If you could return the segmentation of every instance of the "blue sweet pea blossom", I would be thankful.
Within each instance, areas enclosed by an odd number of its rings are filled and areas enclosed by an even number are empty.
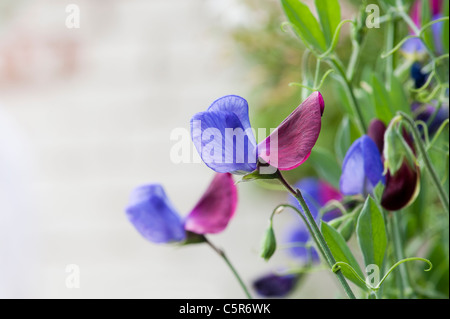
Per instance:
[[[126,212],[128,218],[142,236],[148,240],[155,243],[165,243],[176,242],[184,240],[186,236],[183,221],[174,207],[168,198],[163,188],[160,184],[149,184],[135,189],[132,193],[130,198],[130,202]]]
[[[204,163],[213,170],[220,173],[246,174],[256,170],[258,160],[280,170],[290,170],[296,168],[307,160],[319,136],[321,128],[321,118],[323,114],[325,105],[321,92],[314,92],[306,99],[262,141],[257,145],[249,119],[248,105],[246,100],[241,97],[234,95],[225,96],[214,101],[206,111],[195,114],[190,121],[192,139],[196,149]]]
[[[217,172],[224,173],[228,172],[233,173],[243,173],[255,171],[257,162],[256,142],[253,131],[250,124],[248,110],[248,105],[246,100],[236,95],[229,95],[218,99],[211,104],[207,111],[198,113],[193,116],[191,120],[191,133],[193,142],[203,161],[208,167]]]
[[[126,209],[126,214],[130,222],[143,237],[153,243],[168,243],[184,241],[187,237],[187,232],[198,234],[213,234],[218,233],[224,230],[235,213],[237,205],[237,189],[231,174],[227,173],[224,174],[216,173],[209,186],[197,203],[187,216],[183,218],[174,207],[160,184],[153,183],[141,186],[134,189],[131,194],[129,203]]]
[[[366,195],[372,193],[373,189],[380,181],[384,184],[385,180],[383,173],[384,168],[382,163],[380,151],[374,141],[369,136],[364,135],[353,143],[347,152],[342,165],[342,174],[340,180],[340,190],[343,195],[355,195],[359,194]]]

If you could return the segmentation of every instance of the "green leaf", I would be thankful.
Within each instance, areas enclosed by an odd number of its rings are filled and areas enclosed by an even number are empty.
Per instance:
[[[382,81],[374,74],[372,77],[372,86],[373,92],[372,96],[375,107],[376,113],[377,118],[386,123],[390,121],[394,114],[392,108],[392,103],[389,95]]]
[[[345,240],[338,231],[326,223],[322,221],[321,224],[321,231],[337,263],[338,262],[344,262],[350,265],[356,272],[361,278],[365,278],[356,260],[351,251],[347,245]],[[366,290],[367,288],[352,272],[345,268],[341,269],[343,275],[360,287]]]
[[[325,180],[333,186],[338,189],[341,172],[341,168],[334,155],[329,151],[327,149],[316,146],[313,149],[311,153],[309,163],[311,163],[317,173],[321,178]]]
[[[341,9],[338,0],[315,0],[315,4],[318,12],[320,22],[327,45],[330,46],[336,29],[340,22],[341,18]]]
[[[366,201],[361,212],[357,222],[356,231],[359,245],[362,252],[366,267],[370,265],[377,265],[381,271],[387,245],[387,239],[384,219],[382,213],[373,198],[369,196]]]
[[[346,220],[343,224],[339,229],[339,232],[343,238],[346,242],[350,239],[354,231],[355,227],[355,222],[353,218]]]
[[[295,27],[294,29],[297,34],[306,44],[319,50],[323,52],[327,50],[325,38],[321,30],[320,26],[318,22],[311,12],[308,6],[298,0],[281,0],[282,6],[289,21]]]
[[[380,181],[375,187],[373,191],[374,197],[377,203],[381,203],[382,194],[383,194],[385,186],[384,185],[382,181]]]

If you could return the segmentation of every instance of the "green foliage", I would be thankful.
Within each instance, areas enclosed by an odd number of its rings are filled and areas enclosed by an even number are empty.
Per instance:
[[[369,196],[366,201],[360,214],[358,220],[356,230],[359,245],[364,257],[364,262],[366,266],[373,265],[377,265],[381,270],[382,268],[387,246],[387,238],[385,224],[383,216],[376,202]]]

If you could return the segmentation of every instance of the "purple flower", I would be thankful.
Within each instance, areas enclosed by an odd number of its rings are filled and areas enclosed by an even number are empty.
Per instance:
[[[410,57],[414,60],[421,59],[417,57],[425,53],[426,49],[422,40],[418,38],[413,38],[407,40],[402,47],[402,50],[405,55]],[[439,54],[442,54],[443,50],[442,41],[442,33],[444,25],[443,21],[432,25],[431,30],[433,37],[434,47],[435,45],[434,51]],[[421,28],[422,24],[421,18],[422,16],[421,7],[422,9],[422,1],[416,1],[413,5],[410,14],[411,18],[418,28]],[[442,5],[442,0],[429,0],[429,4],[431,9],[432,21],[436,20],[442,17],[441,13]]]
[[[382,195],[381,202],[382,207],[390,211],[396,211],[408,206],[408,205],[414,201],[420,189],[420,171],[418,166],[411,167],[407,159],[404,159],[400,168],[393,176],[388,169],[385,178],[385,187]],[[375,119],[370,123],[369,130],[369,134],[373,140],[377,141],[377,146],[381,153],[384,149],[384,136],[386,129],[384,123],[377,119]],[[413,152],[415,151],[412,140],[406,132],[403,132],[403,137]],[[382,160],[384,161],[383,155]]]
[[[254,281],[253,287],[259,295],[266,297],[283,297],[287,295],[292,291],[296,284],[298,280],[298,276],[292,275],[293,274],[284,275],[268,274]]]
[[[449,109],[448,104],[442,105],[436,114],[436,107],[429,105],[421,105],[418,103],[413,103],[411,108],[415,116],[416,120],[420,120],[424,122],[428,124],[428,131],[429,135],[432,136],[439,128],[444,121],[449,118]],[[434,117],[429,124],[427,123],[434,115]]]
[[[422,71],[422,65],[418,62],[414,62],[412,66],[411,67],[411,71],[410,71],[412,79],[414,80],[414,84],[415,88],[420,88],[425,85],[428,79],[430,73],[426,73]]]
[[[381,180],[385,185],[381,200],[381,204],[386,210],[395,211],[401,209],[409,205],[415,198],[418,192],[420,183],[420,172],[418,167],[412,167],[405,158],[399,170],[393,175],[388,171],[383,177],[384,158],[382,154],[384,149],[384,136],[386,129],[385,123],[377,119],[373,119],[370,124],[368,131],[369,136],[365,136],[355,141],[348,151],[344,160],[343,168],[343,172],[341,176],[341,192],[345,195],[353,195],[360,194],[365,196],[372,191],[374,186]],[[404,132],[403,137],[413,151],[414,149],[412,141],[408,135]]]
[[[180,216],[168,198],[163,188],[160,184],[151,184],[138,187],[132,192],[129,204],[126,210],[126,214],[129,220],[142,236],[148,240],[155,243],[162,243],[179,242],[185,240],[187,235],[186,230],[198,234],[217,233],[223,231],[234,214],[236,209],[237,201],[237,191],[231,174],[216,174],[214,178],[206,191],[194,208],[183,220]]]
[[[345,156],[342,167],[342,174],[340,180],[340,189],[342,194],[347,195],[355,195],[359,194],[366,195],[371,193],[373,189],[380,181],[384,183],[383,170],[384,170],[380,152],[375,142],[368,135],[364,135],[352,144]]]
[[[257,161],[256,142],[253,132],[250,125],[247,101],[241,97],[233,95],[229,95],[218,99],[211,104],[207,111],[198,113],[193,116],[191,120],[191,133],[193,142],[200,156],[207,166],[213,170],[220,173],[234,173],[251,172],[255,170]]]
[[[321,217],[319,213],[320,209],[332,200],[340,201],[342,199],[342,195],[335,189],[326,182],[313,178],[304,178],[294,185],[301,191],[305,201],[312,215],[317,222],[320,221]],[[312,247],[305,247],[310,240],[311,239],[309,231],[302,221],[292,227],[288,233],[287,242],[294,244],[298,244],[298,247],[291,247],[290,252],[293,256],[307,261],[318,262],[319,258],[317,251]],[[337,208],[324,215],[322,219],[325,221],[329,221],[341,215],[341,213]],[[291,194],[289,200],[292,205],[296,207],[303,213],[303,210],[296,199]]]
[[[257,145],[249,119],[247,100],[235,95],[225,96],[213,102],[206,111],[195,114],[191,120],[191,131],[193,143],[205,164],[216,172],[243,173],[253,172],[257,167],[258,158],[281,170],[290,170],[302,164],[308,158],[320,132],[321,126],[321,118],[324,108],[324,102],[320,92],[314,92],[283,121],[267,138]]]

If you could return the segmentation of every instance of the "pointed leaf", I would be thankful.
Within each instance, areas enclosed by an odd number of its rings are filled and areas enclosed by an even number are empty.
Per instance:
[[[339,232],[325,222],[321,222],[321,231],[337,263],[338,262],[344,262],[350,265],[362,279],[364,276],[356,260],[351,251],[347,245],[345,240]],[[367,289],[367,287],[361,283],[353,273],[349,270],[345,268],[342,268],[342,274],[350,280],[363,289]]]
[[[341,18],[341,10],[338,0],[315,0],[315,3],[318,13],[323,32],[328,46],[331,44],[335,31],[340,22]]]
[[[308,45],[313,47],[323,52],[327,49],[324,35],[322,33],[320,26],[318,22],[311,12],[308,6],[298,0],[281,0],[282,6],[290,23],[292,23],[295,27],[295,31],[300,38]]]
[[[359,246],[363,254],[364,261],[366,266],[375,264],[381,269],[386,251],[387,241],[384,218],[378,206],[372,197],[369,196],[367,199],[359,216],[356,229]]]

